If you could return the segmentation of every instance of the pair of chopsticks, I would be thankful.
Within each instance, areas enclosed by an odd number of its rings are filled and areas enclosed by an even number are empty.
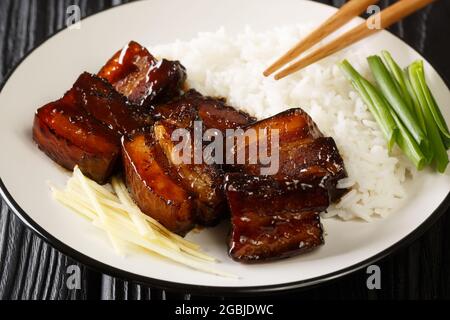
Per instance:
[[[390,6],[379,13],[373,19],[380,21],[380,28],[369,28],[367,21],[364,22],[332,41],[297,61],[275,74],[274,78],[278,80],[283,78],[342,49],[375,33],[378,31],[386,28],[435,1],[436,0],[399,0],[398,2]],[[263,75],[268,76],[277,71],[330,34],[366,10],[371,5],[378,3],[380,0],[350,0],[335,14],[326,21],[317,29],[291,49],[264,71]]]

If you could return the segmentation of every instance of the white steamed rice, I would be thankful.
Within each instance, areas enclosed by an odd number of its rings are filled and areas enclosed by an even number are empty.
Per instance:
[[[213,33],[202,33],[190,41],[184,42],[178,41],[174,43],[150,48],[156,55],[171,59],[179,59],[187,69],[189,85],[206,95],[226,97],[229,104],[246,111],[259,118],[264,118],[293,107],[300,107],[309,113],[324,134],[334,138],[344,159],[349,178],[340,181],[340,187],[352,187],[351,191],[337,204],[330,207],[325,217],[337,216],[345,220],[359,218],[370,221],[372,216],[385,216],[400,205],[406,196],[405,185],[408,178],[416,176],[417,172],[407,160],[397,152],[391,157],[388,153],[385,140],[382,134],[369,111],[335,63],[346,57],[364,74],[368,73],[364,52],[352,52],[348,50],[328,58],[280,81],[263,77],[262,72],[272,61],[310,31],[309,27],[296,26],[279,28],[263,33],[256,33],[249,29],[238,35],[230,35],[223,29]]]

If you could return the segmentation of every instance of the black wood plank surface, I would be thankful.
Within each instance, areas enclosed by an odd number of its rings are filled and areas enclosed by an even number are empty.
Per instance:
[[[111,277],[89,269],[55,250],[29,230],[8,208],[5,202],[1,199],[0,232],[0,299],[193,299],[206,297],[191,296],[189,292],[181,293],[173,293],[143,286]],[[408,246],[377,263],[382,273],[382,290],[369,290],[366,285],[367,273],[363,270],[315,288],[282,296],[283,298],[322,299],[326,298],[341,299],[351,298],[358,299],[450,298],[450,219],[446,213],[421,237]],[[27,52],[64,26],[66,8],[73,3],[80,6],[83,17],[129,1],[112,0],[0,0],[0,82]],[[391,30],[426,57],[447,81],[450,77],[450,47],[448,38],[450,33],[450,0],[441,0],[391,28]],[[77,265],[81,271],[81,289],[69,289],[66,283],[68,279],[67,266]],[[341,7],[344,0],[319,1]],[[394,2],[385,0],[380,3],[385,6]]]

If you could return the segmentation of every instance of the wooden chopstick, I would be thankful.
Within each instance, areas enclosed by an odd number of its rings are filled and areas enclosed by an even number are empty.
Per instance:
[[[381,0],[351,0],[343,5],[338,11],[304,39],[302,40],[265,70],[263,74],[267,77],[282,67],[316,44],[330,34],[366,10],[369,6],[379,2]]]
[[[365,21],[331,42],[316,50],[310,54],[277,73],[274,78],[277,80],[281,79],[287,76],[340,50],[379,31],[388,27],[402,19],[417,11],[436,0],[404,0],[396,3],[385,9],[379,13],[380,17],[380,29],[369,29]]]

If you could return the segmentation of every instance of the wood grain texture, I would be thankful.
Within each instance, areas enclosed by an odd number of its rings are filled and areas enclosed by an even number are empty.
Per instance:
[[[208,298],[182,293],[174,293],[146,287],[98,273],[87,268],[58,252],[34,234],[10,211],[5,203],[1,199],[0,230],[0,299],[193,299]],[[447,213],[419,239],[378,263],[382,273],[382,290],[368,290],[366,286],[367,274],[362,270],[318,287],[293,294],[278,296],[276,298],[309,299],[414,299],[450,298],[450,219]],[[79,5],[83,16],[85,16],[128,1],[115,0],[0,0],[0,82],[27,52],[64,26],[66,7],[73,4]],[[450,45],[448,39],[450,32],[450,0],[441,0],[389,29],[403,39],[426,57],[446,80],[450,80]],[[67,275],[66,270],[68,265],[78,265],[82,273],[81,290],[69,290],[66,285]],[[340,6],[346,1],[343,0],[324,0],[319,2]],[[385,0],[380,2],[382,8],[395,1]],[[221,297],[210,297],[215,300]]]

